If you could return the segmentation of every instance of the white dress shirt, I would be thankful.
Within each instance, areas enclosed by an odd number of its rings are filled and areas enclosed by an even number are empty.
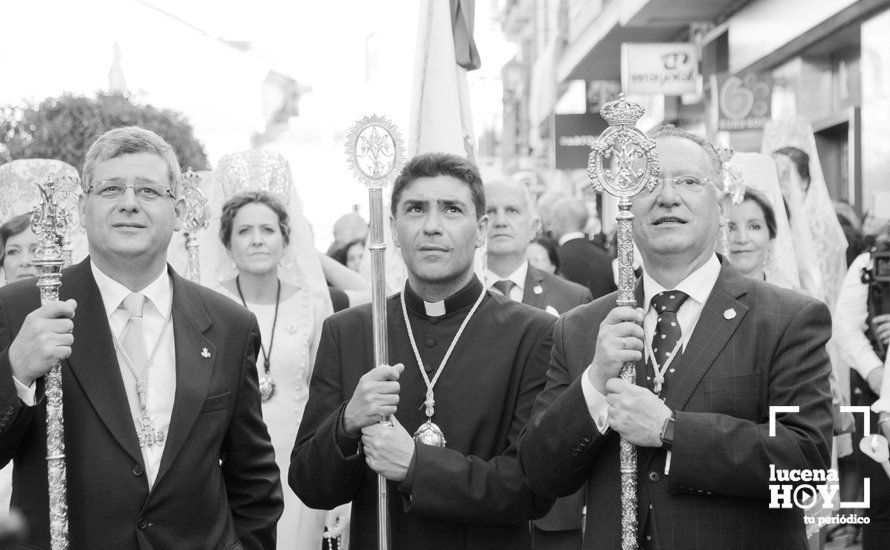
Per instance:
[[[682,347],[684,351],[689,338],[694,330],[704,305],[718,278],[721,267],[716,255],[713,255],[701,266],[690,274],[673,289],[665,289],[650,276],[644,268],[643,272],[644,308],[644,330],[646,342],[651,342],[657,321],[657,314],[651,306],[652,297],[666,290],[676,290],[684,292],[689,296],[678,310],[677,317],[682,333]],[[590,414],[600,432],[605,433],[608,428],[608,404],[604,395],[594,388],[589,379],[589,365],[581,377],[582,391]],[[665,469],[669,468],[670,454]]]
[[[858,372],[865,381],[873,370],[884,365],[874,350],[866,335],[868,311],[867,312],[868,285],[861,281],[862,269],[867,266],[871,253],[864,253],[857,257],[851,264],[843,281],[833,316],[833,335],[832,340],[843,363]],[[876,412],[890,412],[890,378],[885,370],[880,397],[871,407]]]
[[[491,288],[497,282],[501,280],[509,280],[515,284],[511,289],[509,297],[514,301],[521,303],[524,295],[524,288],[528,270],[528,261],[524,260],[516,270],[507,277],[503,277],[486,268],[485,274],[486,288]]]
[[[155,345],[159,345],[147,376],[147,412],[154,419],[154,428],[168,434],[176,389],[175,346],[172,320],[162,336],[161,330],[171,309],[172,299],[172,289],[169,275],[165,267],[154,281],[139,292],[146,297],[143,312],[144,336],[147,348],[146,356],[150,358]],[[122,332],[129,319],[129,315],[121,306],[124,299],[132,291],[104,274],[91,260],[91,268],[103,301],[111,332],[122,342]],[[142,416],[136,389],[136,379],[118,353],[118,361],[134,425],[138,427],[134,420]],[[141,448],[149,487],[153,487],[165,445]]]

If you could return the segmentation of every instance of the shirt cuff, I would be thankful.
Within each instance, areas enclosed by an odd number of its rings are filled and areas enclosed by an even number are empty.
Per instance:
[[[604,395],[594,388],[592,384],[589,380],[589,371],[591,367],[589,365],[583,373],[581,379],[582,392],[590,415],[601,434],[605,434],[608,430],[608,404]]]
[[[35,402],[36,388],[36,381],[32,381],[29,387],[19,381],[14,375],[13,378],[17,394],[24,404],[29,407],[33,407]]]
[[[349,457],[358,454],[360,450],[361,435],[355,437],[351,436],[346,432],[344,424],[345,406],[338,420],[335,435],[335,439],[336,443],[344,457]]]

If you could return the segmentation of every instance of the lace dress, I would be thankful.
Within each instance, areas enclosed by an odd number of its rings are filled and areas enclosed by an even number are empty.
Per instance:
[[[277,548],[281,550],[319,550],[322,544],[325,511],[312,509],[303,504],[287,484],[290,457],[309,394],[309,381],[324,317],[324,305],[321,300],[299,289],[293,296],[280,303],[277,323],[270,361],[270,375],[277,386],[272,398],[262,404],[262,413],[271,437],[281,475],[284,497],[284,512],[278,524],[277,537]],[[263,344],[268,352],[276,304],[255,304],[248,302],[247,306],[257,317]],[[241,299],[221,286],[218,291],[241,305]],[[258,352],[257,366],[260,379],[264,374],[262,352]]]

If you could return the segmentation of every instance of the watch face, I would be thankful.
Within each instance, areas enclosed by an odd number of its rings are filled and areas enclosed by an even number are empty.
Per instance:
[[[674,436],[674,428],[675,420],[673,416],[672,416],[666,420],[662,430],[661,440],[666,448],[670,449],[672,445]]]

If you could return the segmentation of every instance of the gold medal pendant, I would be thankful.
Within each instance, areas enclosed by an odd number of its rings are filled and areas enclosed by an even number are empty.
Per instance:
[[[262,402],[267,402],[272,398],[276,391],[276,384],[274,380],[268,375],[263,375],[259,382],[259,388],[261,396]]]
[[[414,434],[414,440],[419,443],[435,447],[440,447],[444,448],[446,445],[446,440],[442,431],[438,426],[429,419],[417,429]]]

